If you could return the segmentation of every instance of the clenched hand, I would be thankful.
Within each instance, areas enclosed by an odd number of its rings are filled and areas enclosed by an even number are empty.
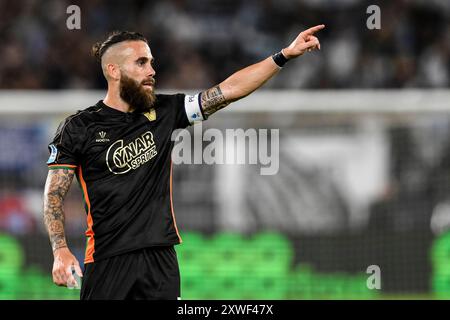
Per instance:
[[[76,280],[72,273],[72,266],[78,276],[82,277],[82,272],[78,261],[75,257],[69,250],[67,247],[65,247],[55,250],[54,255],[54,261],[52,274],[54,283],[59,286],[75,287],[78,285]]]

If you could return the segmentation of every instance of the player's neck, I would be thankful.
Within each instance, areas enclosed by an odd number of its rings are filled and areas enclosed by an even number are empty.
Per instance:
[[[124,112],[131,112],[129,104],[124,101],[120,96],[119,94],[114,94],[109,91],[108,91],[105,98],[104,97],[103,103],[110,107],[118,110]]]

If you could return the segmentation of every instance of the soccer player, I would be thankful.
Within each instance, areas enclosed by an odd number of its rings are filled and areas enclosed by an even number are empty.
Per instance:
[[[60,125],[53,140],[49,145],[50,156],[47,163],[49,168],[44,194],[44,219],[53,251],[54,259],[52,275],[54,283],[61,286],[75,286],[76,275],[83,276],[80,297],[84,299],[177,299],[180,295],[180,281],[178,264],[174,245],[181,243],[173,211],[172,198],[172,173],[171,152],[173,145],[171,135],[175,129],[184,128],[198,121],[204,120],[227,105],[248,95],[260,87],[280,70],[287,61],[297,57],[308,51],[320,49],[319,40],[313,35],[325,26],[318,25],[300,33],[289,46],[260,62],[238,71],[219,84],[194,96],[181,94],[169,95],[155,94],[155,71],[152,64],[154,59],[145,36],[134,32],[114,32],[103,42],[95,44],[92,51],[99,61],[108,84],[108,90],[105,98],[94,105],[66,118]],[[69,249],[65,239],[63,202],[75,174],[82,189],[87,215],[87,243],[84,262],[85,268],[83,275],[79,263]]]

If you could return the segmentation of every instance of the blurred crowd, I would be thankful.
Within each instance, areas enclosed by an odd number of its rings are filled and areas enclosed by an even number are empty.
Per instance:
[[[369,15],[365,10],[374,1],[356,0],[160,0],[149,1],[85,0],[81,1],[55,0],[17,0],[0,2],[0,35],[2,42],[0,49],[0,89],[98,89],[106,86],[98,64],[89,56],[92,44],[103,39],[108,32],[114,30],[136,30],[147,36],[156,62],[158,88],[197,89],[209,87],[223,80],[234,71],[265,58],[290,43],[299,32],[310,26],[323,23],[328,27],[319,34],[323,49],[288,64],[281,74],[268,83],[266,87],[279,88],[438,88],[448,87],[450,76],[450,2],[446,0],[415,0],[375,1],[381,10],[381,30],[369,30],[365,24]],[[70,4],[77,4],[81,10],[81,30],[69,30],[65,24],[69,15],[66,11]]]
[[[282,72],[265,86],[275,88],[444,88],[450,84],[450,0],[412,0],[376,1],[381,10],[381,30],[370,30],[366,27],[367,9],[372,1],[354,0],[167,0],[144,1],[88,0],[79,1],[57,0],[18,0],[14,1],[0,1],[0,35],[3,43],[0,47],[0,89],[103,89],[106,84],[98,64],[90,55],[90,47],[112,30],[135,30],[147,35],[156,63],[158,88],[197,89],[209,87],[221,81],[236,70],[265,58],[291,42],[301,30],[323,22],[327,28],[319,33],[322,45],[322,50],[288,63]],[[6,120],[0,127],[0,149],[9,151],[0,155],[0,229],[8,229],[20,234],[42,227],[40,222],[43,180],[31,177],[45,177],[46,166],[29,166],[36,154],[43,159],[47,156],[41,127],[8,125]],[[425,160],[413,153],[426,148],[409,146],[415,139],[409,137],[409,129],[392,132],[392,150],[403,150],[392,156],[392,177],[397,183],[373,209],[376,225],[384,225],[391,218],[389,206],[396,207],[391,200],[399,198],[401,203],[413,203],[408,199],[400,199],[395,191],[401,190],[424,204],[418,194],[438,202],[447,201],[448,181],[438,178],[450,170],[449,162],[443,151],[442,166],[427,166]],[[66,25],[67,7],[76,3],[81,9],[81,30],[69,30]],[[74,219],[84,214],[75,190],[67,202],[75,214]],[[442,186],[439,190],[425,189],[427,185]],[[73,223],[75,230],[81,230],[85,226]],[[422,189],[406,191],[418,184]],[[15,191],[28,189],[32,191],[20,194]],[[28,150],[27,156],[23,156],[23,149]]]

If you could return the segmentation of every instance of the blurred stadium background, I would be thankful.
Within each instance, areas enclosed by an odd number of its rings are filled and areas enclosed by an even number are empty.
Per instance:
[[[203,129],[251,128],[280,129],[280,169],[276,176],[261,176],[256,165],[179,165],[174,167],[174,208],[184,243],[177,247],[182,278],[182,299],[450,299],[450,90],[450,2],[446,0],[423,1],[304,0],[226,1],[213,0],[117,1],[5,0],[0,2],[0,226],[0,299],[77,299],[79,291],[55,287],[51,281],[52,253],[42,221],[42,197],[46,174],[47,146],[59,122],[69,114],[93,104],[104,95],[105,83],[99,67],[89,56],[90,46],[114,29],[138,30],[148,36],[153,54],[156,58],[157,86],[162,92],[197,92],[221,81],[234,71],[264,58],[286,45],[304,28],[321,23],[328,27],[319,34],[323,51],[304,56],[288,65],[260,91],[223,110],[204,123]],[[66,228],[70,247],[81,262],[84,257],[86,220],[80,192],[75,181],[65,202]],[[81,7],[81,30],[68,30],[66,8],[73,3]],[[373,3],[381,7],[381,30],[368,30],[366,8]],[[369,290],[366,286],[369,265],[378,265],[381,271],[382,290]]]

